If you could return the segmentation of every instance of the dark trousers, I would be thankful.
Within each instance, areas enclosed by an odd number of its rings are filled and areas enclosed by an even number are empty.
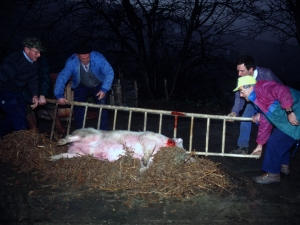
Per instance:
[[[105,105],[106,103],[106,97],[100,100],[98,100],[98,96],[95,95],[99,92],[99,91],[102,85],[102,83],[101,83],[96,86],[97,87],[88,88],[80,84],[77,88],[74,89],[74,101],[83,102],[85,102],[88,96],[92,95],[96,104],[100,104]],[[75,121],[77,128],[78,129],[82,128],[83,124],[84,115],[85,107],[79,106],[74,106],[74,113]],[[108,130],[108,113],[106,109],[102,109],[102,111],[100,123],[100,129],[103,130]]]
[[[22,93],[17,94],[1,90],[0,93],[0,108],[5,112],[6,116],[0,123],[0,137],[2,137],[9,133],[13,131],[17,131],[21,130],[28,129],[28,125],[26,121],[26,103]]]
[[[289,165],[290,163],[290,148],[298,141],[276,128],[274,128],[269,138],[267,143],[263,161],[262,168],[263,171],[276,174],[279,174],[281,170],[281,166],[282,164]]]

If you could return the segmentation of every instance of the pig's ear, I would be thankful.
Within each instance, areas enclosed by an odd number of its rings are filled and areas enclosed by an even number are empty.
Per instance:
[[[178,144],[183,144],[183,139],[181,138],[173,138],[174,141]]]

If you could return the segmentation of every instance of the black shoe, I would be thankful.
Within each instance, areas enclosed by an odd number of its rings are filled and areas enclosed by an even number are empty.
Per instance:
[[[236,154],[248,154],[248,147],[242,147],[236,146],[237,147],[233,150],[229,152],[231,153]]]

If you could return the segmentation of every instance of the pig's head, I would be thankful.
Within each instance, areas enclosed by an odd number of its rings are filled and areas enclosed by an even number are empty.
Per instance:
[[[184,148],[183,145],[183,140],[180,138],[173,138],[173,139],[175,142],[175,144],[177,147]]]
[[[173,139],[168,139],[165,147],[172,147],[176,146],[180,148],[183,148],[183,140],[180,138],[171,138]]]

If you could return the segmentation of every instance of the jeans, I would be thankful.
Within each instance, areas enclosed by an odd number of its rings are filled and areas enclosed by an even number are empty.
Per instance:
[[[28,129],[28,125],[26,121],[26,103],[22,93],[17,94],[1,90],[0,91],[0,108],[5,112],[6,116],[0,123],[0,137],[2,137],[13,131],[25,130]]]
[[[102,85],[102,82],[95,87],[89,88],[84,86],[80,84],[79,85],[78,87],[74,89],[74,101],[83,102],[85,102],[88,96],[88,95],[92,95],[94,99],[96,104],[100,104],[105,105],[106,103],[106,95],[103,99],[99,100],[98,101],[98,96],[95,95],[99,92],[99,91]],[[83,124],[85,107],[79,106],[74,106],[74,113],[75,121],[77,129],[78,129],[82,128]],[[100,129],[103,130],[108,130],[108,113],[106,109],[102,109],[102,111],[100,123]]]
[[[249,147],[250,133],[251,133],[252,123],[251,121],[247,122],[241,122],[240,125],[240,132],[237,144],[237,146],[242,147]],[[251,103],[247,103],[243,114],[242,117],[252,117],[255,113],[255,109],[253,104]]]
[[[282,164],[289,165],[290,163],[290,149],[297,141],[280,130],[276,128],[275,127],[269,138],[267,143],[264,157],[262,166],[262,170],[266,172],[277,174],[279,174],[281,170],[281,166]]]

